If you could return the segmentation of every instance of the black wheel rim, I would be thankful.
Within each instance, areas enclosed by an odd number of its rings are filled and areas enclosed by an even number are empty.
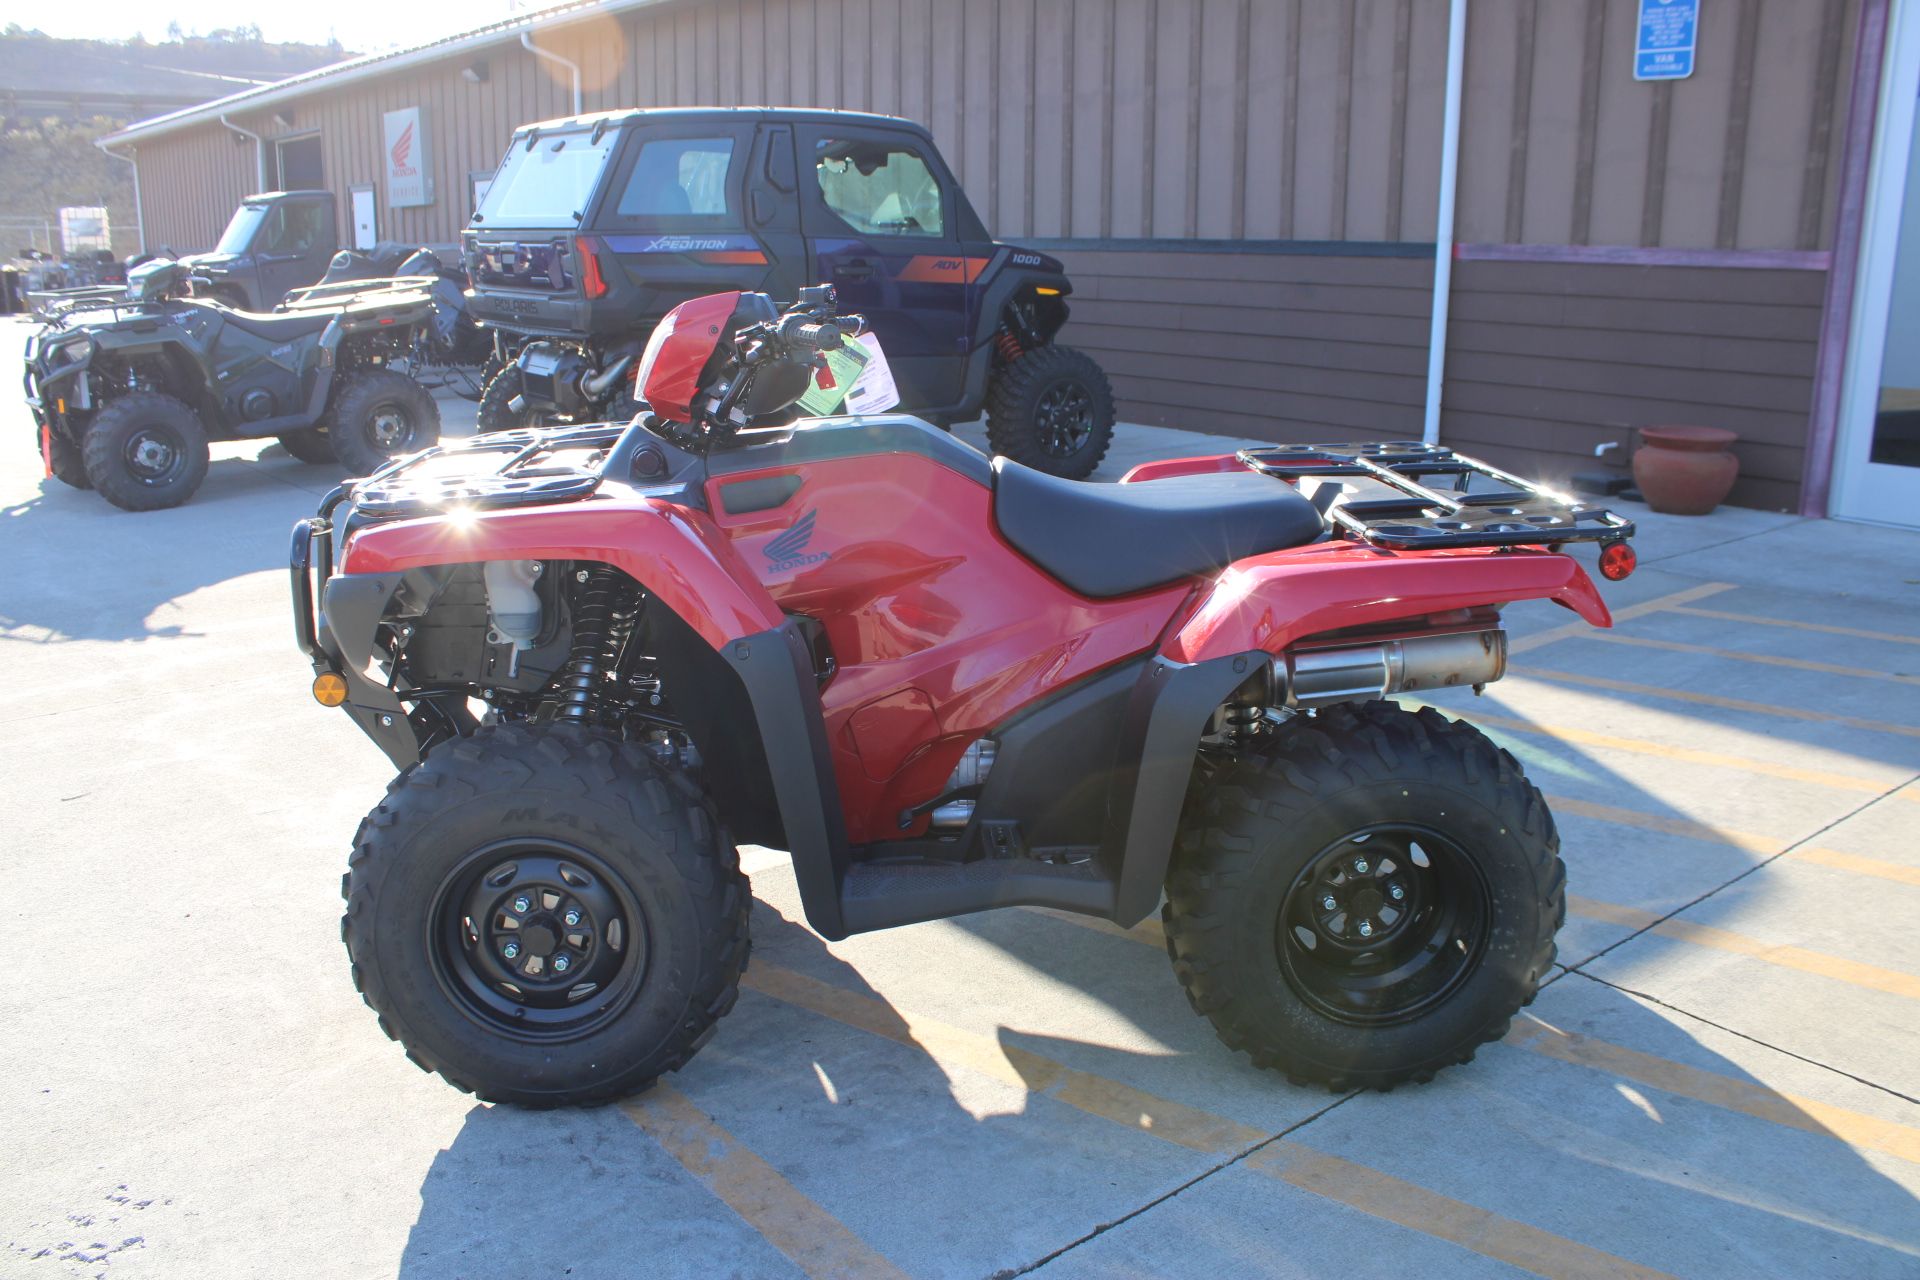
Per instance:
[[[442,881],[431,909],[430,957],[439,985],[469,1017],[496,1033],[527,1043],[562,1041],[586,1035],[614,1018],[631,1003],[647,975],[650,938],[644,914],[628,885],[597,857],[579,847],[542,839],[497,842],[475,851]]]
[[[187,469],[188,461],[185,443],[176,432],[164,425],[141,427],[130,434],[123,449],[123,460],[130,475],[140,484],[152,487],[162,487],[179,479]]]
[[[366,425],[368,439],[382,454],[395,455],[410,451],[415,445],[418,427],[414,414],[403,404],[397,401],[382,401],[369,410]]]
[[[1484,956],[1490,930],[1491,898],[1483,871],[1461,845],[1431,828],[1404,824],[1376,824],[1357,830],[1322,849],[1303,868],[1284,897],[1276,927],[1276,955],[1285,980],[1304,1001],[1326,1016],[1352,1025],[1380,1025],[1413,1019],[1447,999],[1474,973]]]
[[[1076,379],[1063,379],[1050,385],[1040,397],[1035,409],[1035,422],[1042,446],[1050,456],[1067,457],[1076,453],[1083,447],[1093,431],[1094,406],[1093,397],[1085,385]]]

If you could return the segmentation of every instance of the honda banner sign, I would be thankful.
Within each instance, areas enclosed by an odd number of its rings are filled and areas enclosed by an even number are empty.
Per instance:
[[[387,199],[390,208],[428,205],[433,201],[428,140],[420,108],[414,107],[384,113],[384,135]]]

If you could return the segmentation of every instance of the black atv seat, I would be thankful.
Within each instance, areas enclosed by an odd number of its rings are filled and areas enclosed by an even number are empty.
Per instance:
[[[261,338],[277,341],[292,341],[323,331],[334,317],[335,312],[268,314],[226,309],[223,313],[226,323]]]
[[[1058,478],[1001,457],[994,459],[994,517],[1001,534],[1027,558],[1074,591],[1091,598],[1120,596],[1221,569],[1243,557],[1308,544],[1323,534],[1325,521],[1313,504],[1286,483],[1256,472],[1203,474],[1127,484],[1089,483]]]

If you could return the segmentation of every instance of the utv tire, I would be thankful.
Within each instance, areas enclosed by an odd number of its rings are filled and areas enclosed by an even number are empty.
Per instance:
[[[88,490],[94,486],[86,473],[82,449],[58,432],[50,431],[47,438],[49,463],[53,476],[62,482],[77,489]]]
[[[483,433],[548,426],[547,415],[527,409],[516,412],[509,407],[509,402],[521,393],[521,378],[518,366],[509,364],[498,372],[486,385],[479,402],[476,420],[476,432]]]
[[[1092,358],[1069,347],[1051,345],[1031,350],[997,371],[987,394],[987,437],[992,452],[1053,475],[1082,480],[1093,472],[1110,447],[1115,421],[1113,394],[1105,374]]]
[[[328,465],[338,463],[327,430],[323,427],[315,427],[304,430],[286,433],[276,437],[286,452],[300,462],[316,465]]]
[[[93,487],[112,504],[131,512],[175,507],[188,500],[204,480],[209,466],[208,440],[193,410],[176,398],[153,392],[134,392],[109,403],[97,413],[81,447],[84,470]]]
[[[599,1104],[636,1092],[690,1060],[734,1004],[748,956],[750,893],[733,845],[697,786],[637,746],[569,726],[492,725],[441,746],[399,777],[360,827],[342,888],[347,905],[341,928],[357,989],[416,1065],[487,1101],[534,1107]]]
[[[369,476],[395,457],[430,447],[439,440],[440,422],[437,405],[430,394],[411,378],[392,370],[378,369],[351,374],[333,400],[326,427],[327,437],[337,459],[352,477]]]
[[[1338,1091],[1428,1081],[1442,1067],[1471,1060],[1478,1046],[1501,1037],[1550,971],[1565,910],[1565,874],[1551,813],[1512,757],[1473,728],[1426,708],[1415,713],[1380,701],[1336,707],[1283,728],[1279,740],[1196,783],[1182,822],[1162,914],[1170,958],[1193,1007],[1210,1020],[1223,1042],[1296,1083],[1317,1083]]]

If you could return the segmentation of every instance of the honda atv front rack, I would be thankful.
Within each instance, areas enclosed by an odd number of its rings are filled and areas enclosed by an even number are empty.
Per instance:
[[[360,515],[385,518],[438,514],[452,507],[495,508],[577,500],[593,493],[602,481],[607,454],[626,429],[623,424],[593,424],[571,429],[527,429],[492,433],[450,445],[438,446],[395,461],[353,487],[353,500]]]
[[[1246,466],[1284,481],[1357,477],[1394,491],[1395,497],[1355,498],[1344,484],[1324,511],[1335,527],[1354,539],[1391,550],[1560,544],[1579,541],[1611,543],[1632,537],[1634,524],[1601,507],[1584,503],[1443,447],[1410,440],[1378,443],[1278,445],[1239,451],[1237,458]],[[1431,488],[1419,479],[1452,477],[1450,489]],[[1490,481],[1501,487],[1472,491],[1476,478]]]

